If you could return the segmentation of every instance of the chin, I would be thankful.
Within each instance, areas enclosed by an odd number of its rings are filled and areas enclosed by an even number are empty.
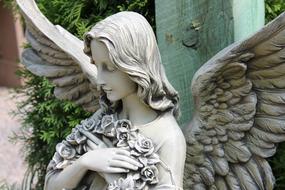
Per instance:
[[[107,95],[108,100],[112,102],[116,102],[117,101],[121,99],[117,97],[112,95]]]

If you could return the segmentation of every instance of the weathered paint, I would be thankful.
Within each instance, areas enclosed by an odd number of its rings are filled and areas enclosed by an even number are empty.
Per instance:
[[[180,102],[182,115],[179,122],[181,126],[185,126],[190,120],[194,110],[192,100],[192,96],[190,92],[191,80],[195,72],[199,67],[220,50],[237,40],[241,39],[259,29],[264,24],[264,2],[261,0],[198,0],[155,0],[156,10],[156,22],[158,43],[161,52],[162,58],[169,80],[178,91],[180,95]]]

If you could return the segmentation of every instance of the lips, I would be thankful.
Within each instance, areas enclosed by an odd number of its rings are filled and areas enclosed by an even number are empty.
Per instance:
[[[112,90],[111,89],[107,89],[103,88],[103,91],[107,93],[107,92],[111,92]]]

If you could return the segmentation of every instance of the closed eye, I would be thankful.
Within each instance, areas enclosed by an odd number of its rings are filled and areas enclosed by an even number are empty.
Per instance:
[[[114,72],[118,69],[113,66],[108,65],[105,63],[102,64],[102,69],[106,71],[113,72]]]

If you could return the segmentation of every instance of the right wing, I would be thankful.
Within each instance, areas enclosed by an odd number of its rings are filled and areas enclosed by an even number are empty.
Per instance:
[[[220,52],[200,68],[193,77],[192,90],[195,102],[196,112],[190,125],[185,134],[187,141],[187,155],[185,167],[184,189],[191,190],[272,190],[274,186],[275,180],[267,159],[275,154],[278,143],[285,141],[285,81],[285,12],[277,18],[248,39],[231,45]]]
[[[55,26],[44,16],[42,14],[33,0],[16,0],[24,17],[27,28],[26,33],[26,37],[31,47],[30,48],[26,48],[22,54],[21,61],[29,71],[38,76],[43,76],[49,79],[55,86],[54,94],[58,99],[69,100],[79,105],[82,105],[85,110],[92,112],[96,111],[98,108],[98,96],[99,94],[96,87],[96,82],[97,70],[95,65],[91,64],[90,59],[83,51],[84,46],[83,42],[74,36],[59,25]]]

